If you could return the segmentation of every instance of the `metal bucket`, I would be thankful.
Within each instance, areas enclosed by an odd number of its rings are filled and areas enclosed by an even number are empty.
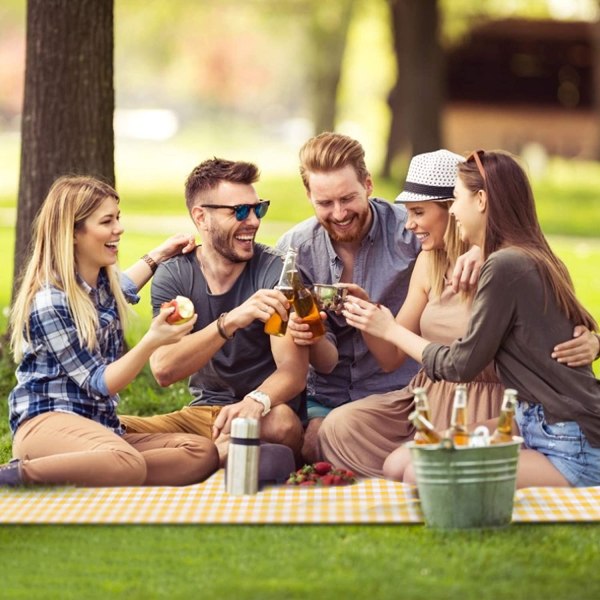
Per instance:
[[[422,511],[427,526],[444,529],[458,529],[500,527],[509,525],[512,517],[518,455],[523,439],[515,436],[512,442],[481,447],[459,448],[452,447],[419,445],[411,442],[409,446],[415,471]]]

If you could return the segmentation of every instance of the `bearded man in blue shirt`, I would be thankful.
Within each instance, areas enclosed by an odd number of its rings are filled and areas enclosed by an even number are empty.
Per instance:
[[[299,224],[283,235],[276,246],[280,249],[296,248],[298,266],[307,284],[344,284],[352,293],[385,305],[396,314],[406,297],[411,274],[420,246],[414,234],[405,228],[407,214],[405,208],[371,196],[374,183],[365,163],[364,150],[359,142],[345,135],[327,132],[307,140],[300,152],[300,171],[307,195],[315,211],[315,215]],[[404,387],[417,371],[416,362],[408,360],[392,374],[383,372],[368,348],[361,332],[347,324],[343,316],[328,311],[327,318],[328,332],[325,337],[314,339],[294,322],[290,324],[296,343],[310,346],[311,370],[309,381],[308,423],[303,450],[304,459],[309,462],[319,459],[316,440],[320,424],[329,412],[340,405],[376,393],[383,393]],[[329,342],[334,341],[338,355],[331,355]]]

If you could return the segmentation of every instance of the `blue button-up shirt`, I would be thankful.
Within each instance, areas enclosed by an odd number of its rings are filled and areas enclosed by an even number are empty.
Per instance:
[[[33,300],[29,321],[30,331],[30,343],[25,343],[23,358],[16,371],[17,385],[9,394],[10,424],[13,435],[24,420],[51,411],[74,413],[98,422],[119,434],[123,433],[116,411],[119,398],[117,394],[110,395],[104,378],[107,365],[119,358],[123,351],[123,332],[115,299],[110,290],[106,273],[101,269],[97,288],[92,288],[79,277],[78,282],[91,299],[98,311],[99,323],[96,333],[98,344],[90,351],[80,340],[65,292],[49,284],[38,291]],[[139,301],[135,284],[127,276],[121,275],[121,284],[127,300],[133,303]]]
[[[352,280],[366,291],[372,301],[383,304],[396,314],[405,300],[412,271],[420,246],[413,233],[405,229],[407,214],[404,206],[391,204],[384,200],[375,198],[369,200],[373,217],[372,226],[362,242],[355,258]],[[348,326],[343,316],[328,313],[328,323],[339,352],[339,361],[332,373],[325,375],[312,371],[309,383],[309,392],[313,393],[317,401],[328,407],[335,407],[347,402],[377,393],[383,393],[404,387],[416,372],[418,367],[414,360],[409,359],[398,369],[390,373],[383,372],[374,357],[369,351],[360,331]],[[282,251],[290,247],[297,249],[297,264],[305,279],[305,283],[339,283],[344,266],[333,246],[327,231],[320,225],[314,216],[296,226],[282,236],[277,245]]]

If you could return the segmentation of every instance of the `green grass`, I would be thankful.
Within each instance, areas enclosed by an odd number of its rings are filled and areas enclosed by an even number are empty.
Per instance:
[[[163,598],[245,599],[320,598],[422,599],[459,598],[463,600],[568,599],[596,599],[600,591],[600,579],[596,566],[600,545],[600,525],[515,525],[499,531],[441,532],[417,526],[93,526],[1,527],[0,531],[0,563],[2,567],[2,597],[55,599],[125,597],[130,599]]]
[[[412,598],[511,599],[528,598],[578,599],[597,598],[600,592],[600,576],[596,564],[600,549],[600,524],[575,524],[567,525],[515,525],[500,531],[442,533],[414,526],[0,526],[1,598],[218,598]],[[600,187],[600,166],[587,164],[565,167],[559,162],[547,177],[536,185],[539,212],[545,231],[557,234],[550,242],[569,267],[581,300],[600,319],[600,278],[596,275],[600,259],[600,240],[594,239],[600,219],[600,199],[595,198]],[[185,213],[180,186],[147,185],[148,190],[121,189],[126,232],[121,248],[121,265],[127,265],[165,237],[155,219],[143,220],[147,216],[179,217]],[[268,176],[259,184],[259,194],[273,201],[258,240],[272,244],[291,224],[312,214],[298,176]],[[132,385],[122,392],[121,411],[148,414],[176,409],[188,400],[185,384],[159,389],[147,367]],[[9,302],[14,238],[11,219],[0,210],[0,249],[4,262],[0,279],[0,332],[6,330],[6,317],[1,314]],[[149,288],[145,288],[127,339],[135,344],[150,320]],[[0,345],[0,396],[5,398],[14,383],[13,368],[4,345]],[[7,402],[0,402],[0,463],[10,458],[10,439],[7,428]],[[393,199],[399,187],[394,181],[376,181],[377,195]],[[0,194],[0,209],[14,209],[14,193]],[[190,228],[185,217],[177,222],[177,230]]]

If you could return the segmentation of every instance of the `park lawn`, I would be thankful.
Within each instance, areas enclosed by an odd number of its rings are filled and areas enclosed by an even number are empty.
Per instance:
[[[520,598],[585,599],[599,597],[600,577],[596,564],[600,551],[600,524],[538,525],[517,525],[502,530],[445,533],[413,525],[257,526],[0,526],[1,598],[181,598],[196,597],[225,599],[230,598],[414,598],[509,599]],[[600,241],[553,237],[553,245],[569,266],[580,293],[596,316],[600,314],[600,282],[595,274],[600,258]],[[159,389],[147,367],[134,383],[123,391],[121,411],[144,414],[166,412],[187,403],[188,394],[185,383]],[[127,264],[162,237],[132,232],[122,246],[122,264]],[[148,288],[144,291],[129,338],[132,343],[139,338],[150,318]],[[7,427],[7,404],[0,402],[0,463],[10,458],[10,438]],[[0,394],[5,398],[12,384],[12,366],[5,356],[0,362]]]
[[[418,599],[458,598],[462,600],[569,599],[585,600],[599,597],[600,577],[596,564],[600,549],[600,525],[574,525],[514,525],[502,530],[442,532],[418,526],[107,526],[5,526],[0,529],[0,557],[3,598],[87,599],[112,597],[134,599],[161,598],[246,599],[320,598]]]
[[[420,598],[502,599],[507,598],[597,598],[600,592],[600,575],[596,565],[600,550],[600,524],[513,525],[503,530],[446,533],[415,526],[0,526],[1,598],[186,598],[190,597],[217,598]],[[552,237],[551,243],[571,271],[579,296],[595,316],[600,318],[600,280],[596,275],[600,257],[600,241],[593,238],[597,230],[596,178],[585,188],[549,181],[539,215],[553,225],[546,231],[583,237]],[[290,178],[275,179],[258,192],[274,202],[258,239],[271,245],[290,224],[311,214],[302,189],[289,187]],[[122,412],[159,413],[183,405],[188,399],[184,383],[160,390],[147,369],[122,394]],[[139,194],[122,192],[124,213],[136,216],[182,215],[183,205],[180,195],[158,192]],[[165,237],[156,231],[132,226],[125,236],[121,249],[121,265],[127,265]],[[0,222],[0,250],[5,261],[0,280],[0,309],[6,309],[10,293],[13,237],[10,225]],[[144,332],[150,318],[149,289],[145,289],[128,337],[131,344]],[[13,383],[13,367],[4,348],[0,348],[0,395],[5,398]],[[10,457],[6,401],[0,404],[0,463]],[[392,199],[398,189],[392,183],[376,184],[379,194]],[[0,332],[6,329],[6,315],[0,317]],[[0,207],[10,207],[10,201],[0,199]],[[547,206],[563,209],[554,213]]]

